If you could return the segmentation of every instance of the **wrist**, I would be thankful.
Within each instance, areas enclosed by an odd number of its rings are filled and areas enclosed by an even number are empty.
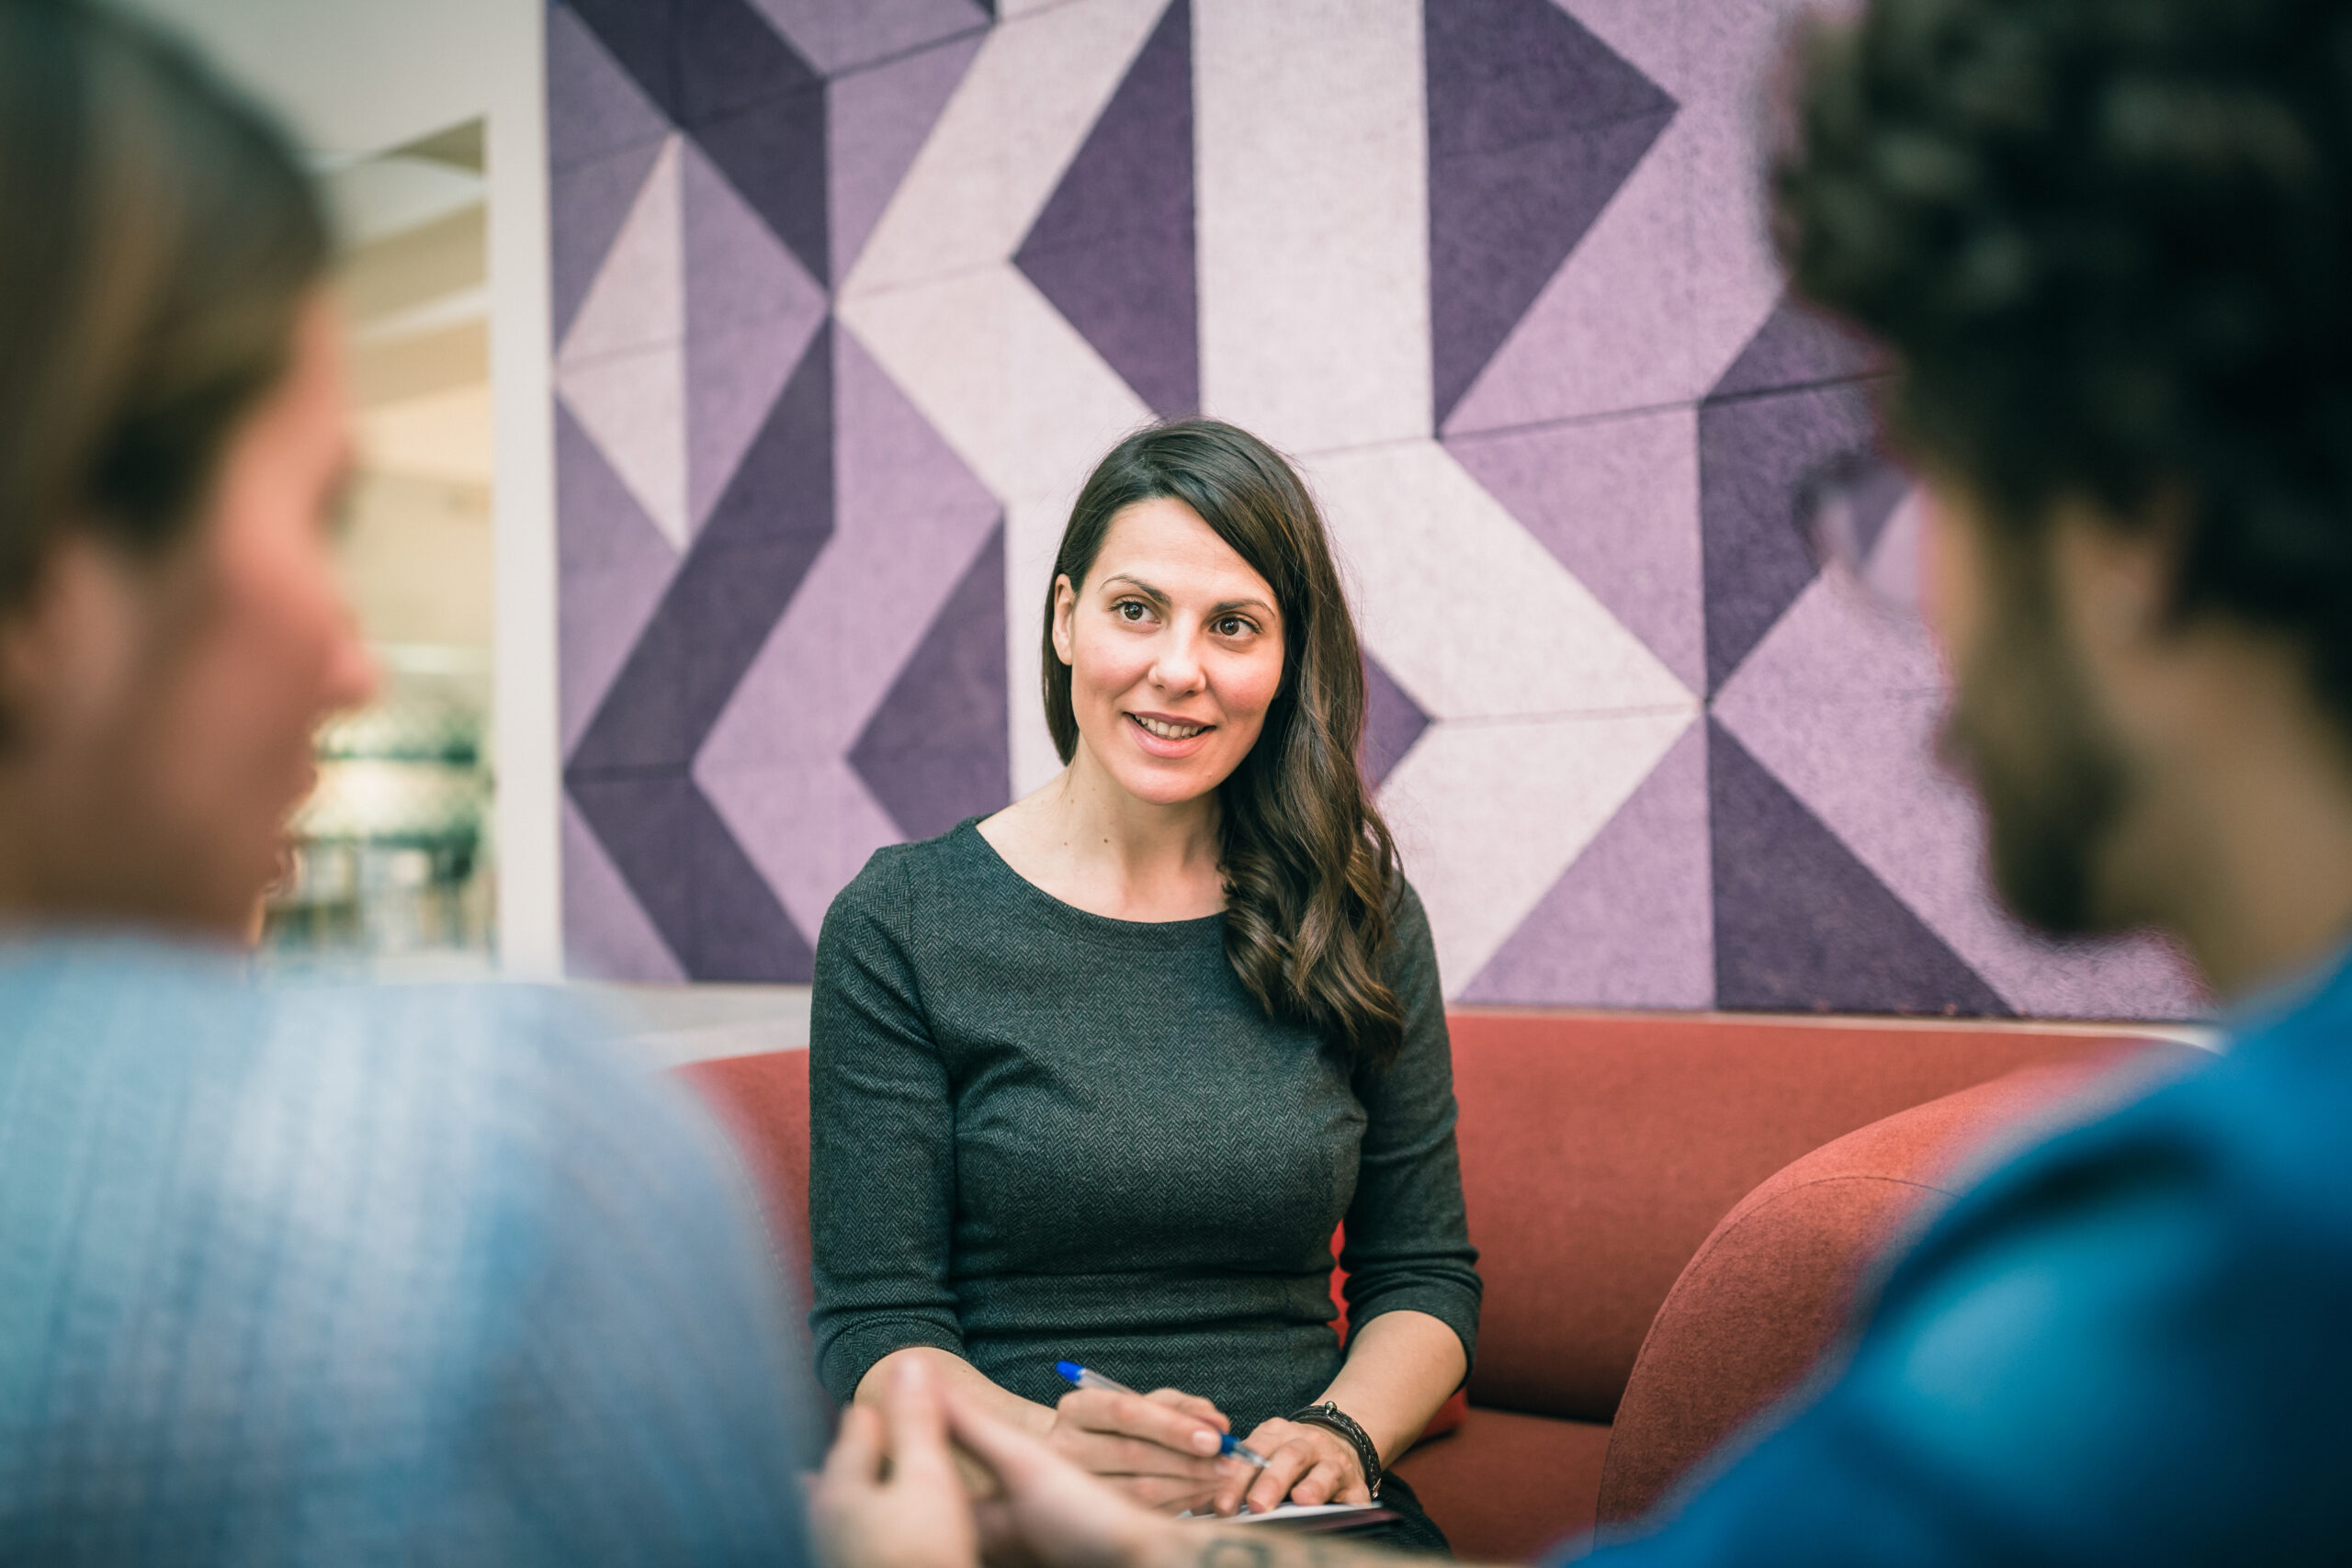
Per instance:
[[[1333,1403],[1326,1401],[1294,1413],[1288,1419],[1295,1423],[1316,1426],[1335,1434],[1354,1455],[1362,1480],[1373,1499],[1378,1499],[1385,1472],[1376,1444],[1363,1427]]]

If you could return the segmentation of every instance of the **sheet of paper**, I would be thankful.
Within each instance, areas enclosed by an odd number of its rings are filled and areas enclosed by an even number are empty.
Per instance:
[[[1329,1503],[1307,1506],[1285,1503],[1267,1513],[1246,1513],[1224,1518],[1220,1522],[1241,1525],[1296,1523],[1328,1520],[1337,1523],[1347,1515],[1376,1513],[1385,1515],[1388,1512],[1377,1504]],[[1176,1517],[1182,1519],[1219,1519],[1214,1513],[1198,1514],[1188,1511]]]

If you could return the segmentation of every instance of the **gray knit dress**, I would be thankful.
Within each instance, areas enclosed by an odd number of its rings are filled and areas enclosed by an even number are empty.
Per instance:
[[[1012,870],[968,820],[938,839],[879,851],[830,908],[818,948],[811,1032],[811,1216],[817,1358],[824,1386],[845,1403],[874,1362],[902,1347],[933,1346],[964,1357],[1003,1388],[1048,1404],[1066,1392],[1053,1363],[1074,1359],[1139,1389],[1177,1386],[1214,1401],[1240,1432],[1317,1400],[1342,1363],[1329,1296],[1333,1230],[1344,1219],[1351,1319],[1408,1308],[1436,1315],[1474,1348],[1481,1289],[1463,1213],[1447,1033],[1431,939],[1419,898],[1403,887],[1387,974],[1408,1016],[1403,1053],[1385,1073],[1349,1066],[1304,1028],[1269,1019],[1240,984],[1223,951],[1224,917],[1144,924],[1094,916],[1055,899]]]

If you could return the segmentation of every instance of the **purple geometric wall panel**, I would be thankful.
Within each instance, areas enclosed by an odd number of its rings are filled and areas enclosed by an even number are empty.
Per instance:
[[[815,278],[830,277],[826,184],[826,121],[823,80],[746,0],[669,0],[655,6],[640,0],[572,0],[572,7],[652,101],[690,135]]]
[[[1199,407],[1192,61],[1189,0],[1172,0],[1020,246],[1013,262],[1148,405],[1165,416],[1192,412]]]
[[[1011,800],[1006,652],[1004,537],[1000,525],[939,614],[850,751],[850,761],[874,795],[910,840],[935,837],[969,817],[992,813]]]
[[[1709,764],[1713,846],[1716,1005],[1723,1008],[1798,1011],[1863,1010],[2007,1017],[2008,1005],[1719,725],[1710,721]]]
[[[1917,507],[1873,445],[1871,399],[1888,367],[1863,341],[1784,301],[1758,198],[1758,132],[1794,0],[1420,0],[1403,28],[1376,6],[1190,0],[548,0],[547,34],[565,900],[569,961],[606,978],[806,980],[824,909],[876,850],[996,808],[1047,765],[1017,654],[1067,490],[1137,410],[1227,412],[1292,447],[1325,496],[1369,634],[1362,771],[1391,801],[1457,998],[1511,1005],[2155,1015],[2197,1005],[2147,945],[2039,945],[1999,912],[1984,883],[1976,803],[1930,757],[1944,676],[1918,632],[1820,572],[1798,515],[1834,477],[1878,589],[1916,586]],[[1450,603],[1428,603],[1454,531],[1482,564]],[[1385,515],[1362,486],[1373,462],[1409,487]]]
[[[1544,286],[1671,120],[1678,106],[1658,86],[1550,0],[1427,0],[1424,9],[1428,108],[1431,330],[1435,418],[1440,426]]]
[[[1871,448],[1874,428],[1867,384],[1854,379],[1832,379],[1835,372],[1818,357],[1792,354],[1786,322],[1800,319],[1784,307],[1769,321],[1702,403],[1698,415],[1708,689],[1717,690],[1819,570],[1798,513],[1808,482],[1827,464]]]
[[[1430,717],[1377,660],[1367,654],[1363,658],[1366,695],[1365,716],[1359,761],[1367,782],[1376,789],[1430,725]]]

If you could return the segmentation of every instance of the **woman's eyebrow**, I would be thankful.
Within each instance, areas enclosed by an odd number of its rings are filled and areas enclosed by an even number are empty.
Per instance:
[[[1253,597],[1224,601],[1212,607],[1210,613],[1213,617],[1241,610],[1253,610],[1270,618],[1273,614],[1272,608],[1261,599]]]
[[[1156,604],[1163,606],[1170,603],[1167,594],[1160,590],[1134,577],[1123,573],[1110,576],[1103,581],[1106,588],[1113,584],[1123,583],[1151,600]]]

